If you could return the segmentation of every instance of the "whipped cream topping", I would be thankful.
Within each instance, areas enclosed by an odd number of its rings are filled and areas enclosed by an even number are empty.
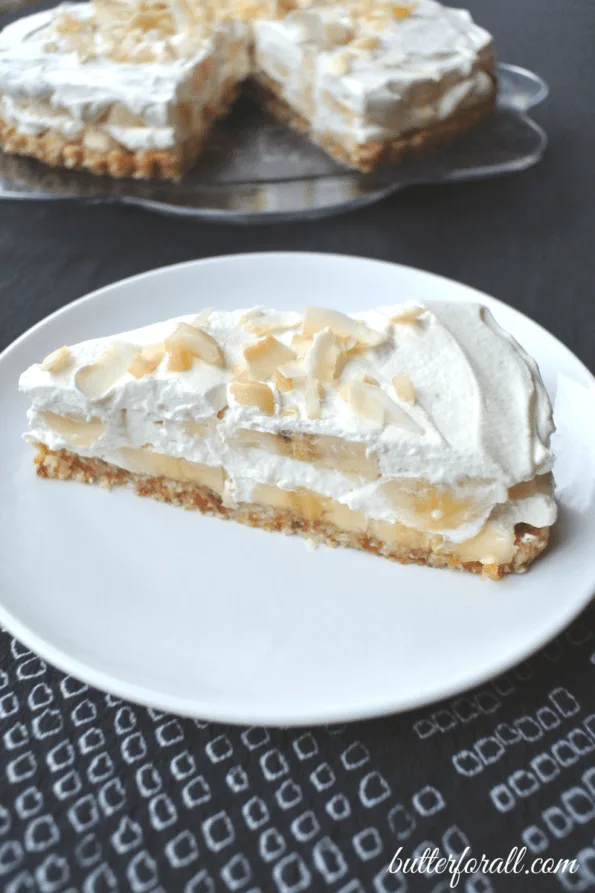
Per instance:
[[[68,139],[75,139],[91,126],[129,150],[169,148],[184,140],[193,123],[178,116],[178,107],[186,102],[202,110],[229,80],[239,82],[249,75],[254,50],[254,72],[273,78],[288,103],[308,120],[314,134],[330,133],[362,145],[376,139],[394,139],[411,130],[426,127],[486,98],[495,89],[491,78],[492,46],[491,36],[472,21],[467,11],[444,7],[432,0],[401,4],[386,0],[295,0],[255,3],[230,0],[194,4],[178,0],[140,5],[132,0],[99,0],[95,3],[65,3],[53,10],[18,20],[0,33],[0,116],[24,134],[38,135],[49,129]],[[211,61],[207,77],[196,80],[195,71]],[[110,146],[96,137],[88,147],[106,151]],[[132,122],[122,115],[123,108],[136,118]],[[117,109],[110,121],[110,108]]]
[[[254,28],[256,67],[278,83],[286,100],[307,119],[315,133],[349,134],[359,145],[377,139],[394,139],[409,131],[429,126],[483,100],[495,89],[489,73],[493,63],[492,37],[473,22],[467,11],[445,7],[433,0],[402,4],[379,0],[373,4],[344,0],[338,3],[318,3],[309,8],[295,10],[280,21],[255,21]]]
[[[112,47],[106,45],[110,24],[97,23],[95,5],[88,3],[65,3],[54,9],[17,20],[2,31],[0,37],[0,118],[16,126],[22,134],[38,135],[49,129],[68,139],[77,138],[87,131],[104,134],[131,151],[142,149],[166,149],[183,142],[197,125],[179,112],[180,106],[189,105],[198,117],[226,81],[241,81],[247,76],[249,65],[245,26],[239,22],[221,23],[202,29],[196,24],[167,35],[154,30],[139,31],[118,58],[111,57]],[[80,31],[60,27],[64,18],[79,27]],[[110,147],[98,141],[88,147],[106,150]],[[197,77],[206,66],[205,77]]]
[[[280,391],[272,372],[265,382],[274,398],[273,410],[238,401],[236,384],[246,379],[246,349],[260,342],[268,324],[277,342],[295,350],[300,339],[302,315],[255,309],[185,316],[108,338],[84,342],[69,349],[68,360],[53,372],[38,363],[22,374],[19,386],[31,401],[25,438],[56,450],[74,447],[47,421],[44,412],[102,424],[93,445],[75,451],[133,469],[119,451],[124,447],[142,448],[211,466],[224,466],[228,477],[228,501],[246,502],[260,482],[289,490],[305,488],[338,501],[375,519],[413,525],[406,507],[390,497],[386,483],[421,480],[468,493],[479,507],[468,522],[449,529],[434,518],[430,530],[458,543],[476,535],[490,516],[510,525],[522,521],[538,527],[551,525],[556,513],[549,477],[553,459],[548,444],[553,427],[551,407],[536,365],[480,304],[435,302],[424,309],[397,305],[352,314],[376,345],[357,348],[347,359],[337,379],[320,387],[319,417],[311,417],[307,385]],[[331,466],[324,467],[257,447],[237,449],[239,430],[296,436],[323,435],[365,448],[365,455],[377,458],[379,478],[357,479]],[[126,371],[140,348],[163,343],[177,331],[180,321],[201,328],[222,350],[224,366],[196,360],[187,371],[170,371],[166,357],[139,379]],[[81,376],[110,350],[123,361],[122,369],[106,391],[91,399],[81,388]],[[380,419],[358,412],[346,398],[345,386],[360,387],[367,380],[376,384],[363,385],[390,408],[389,416]],[[315,345],[325,332],[311,337],[306,358],[294,361],[308,373]],[[540,486],[518,491],[508,498],[511,487],[537,479]],[[398,389],[394,381],[408,380],[415,396]]]

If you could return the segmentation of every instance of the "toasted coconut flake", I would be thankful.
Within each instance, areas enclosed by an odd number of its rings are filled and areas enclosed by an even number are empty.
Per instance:
[[[156,370],[165,355],[165,347],[163,343],[148,345],[141,349],[136,355],[128,369],[129,374],[138,379]]]
[[[359,416],[381,424],[385,424],[385,410],[381,403],[375,399],[373,395],[368,395],[369,386],[364,385],[363,383],[353,380],[342,385],[338,391],[339,395],[350,407]]]
[[[261,318],[265,315],[265,311],[260,308],[256,307],[247,311],[241,316],[239,321],[241,326],[245,326],[250,323],[250,321]]]
[[[344,50],[337,53],[329,58],[326,65],[326,69],[329,74],[339,77],[349,73],[351,66],[351,58],[349,52]]]
[[[379,46],[380,42],[378,37],[371,35],[367,35],[354,39],[350,44],[350,48],[358,50],[370,50],[375,49]]]
[[[115,342],[106,349],[101,357],[96,362],[80,368],[75,376],[75,386],[91,400],[99,399],[104,396],[117,381],[126,373],[136,349],[132,345]]]
[[[169,9],[173,20],[177,28],[181,30],[187,28],[191,28],[194,23],[194,16],[191,6],[184,0],[170,0]]]
[[[369,385],[379,387],[379,381],[374,377],[367,373],[360,372],[355,374],[350,381],[353,381],[367,384]]]
[[[280,414],[287,417],[299,417],[299,412],[298,408],[294,405],[289,405],[282,408]]]
[[[419,434],[423,433],[423,429],[388,396],[380,387],[353,380],[341,386],[338,392],[344,401],[349,405],[353,412],[362,418],[370,420],[382,425],[392,424],[412,433]]]
[[[45,371],[56,374],[66,370],[72,363],[72,355],[68,347],[63,346],[45,357],[41,364],[41,368]]]
[[[362,349],[368,349],[368,345],[358,341],[357,339],[352,336],[342,335],[338,335],[342,343],[345,353],[348,354],[352,351],[359,347]]]
[[[299,360],[295,360],[281,365],[277,369],[284,377],[294,379],[302,379],[306,377],[306,371],[303,364]]]
[[[276,374],[286,382],[290,384],[289,390],[303,387],[306,381],[306,372],[302,364],[298,361],[293,361],[289,363],[281,365],[277,370]]]
[[[395,392],[398,398],[404,402],[413,405],[416,401],[416,395],[413,383],[409,376],[404,374],[393,377],[392,381]]]
[[[321,419],[321,401],[324,395],[323,389],[321,385],[318,381],[309,378],[306,383],[305,392],[305,398],[306,414],[309,419]]]
[[[365,344],[369,347],[373,347],[383,343],[387,340],[387,334],[372,330],[364,323],[354,319],[338,311],[315,307],[310,307],[305,309],[302,331],[303,336],[312,336],[326,328],[331,328],[336,335],[352,337],[355,341]]]
[[[346,354],[347,358],[350,358],[366,351],[370,349],[370,345],[363,342],[358,342],[350,339],[351,346],[347,349]]]
[[[394,17],[398,19],[402,19],[410,17],[416,5],[415,3],[397,3],[392,5],[391,10]]]
[[[167,367],[168,371],[179,373],[189,371],[192,367],[194,358],[192,352],[181,342],[169,338],[170,342],[167,349],[169,355]]]
[[[244,349],[243,353],[251,378],[259,380],[265,380],[272,376],[275,371],[279,366],[295,360],[296,354],[293,350],[270,335],[269,335]]]
[[[298,358],[303,359],[311,348],[313,337],[312,335],[305,335],[300,332],[295,334],[292,338],[291,344],[296,353]]]
[[[243,405],[256,407],[266,414],[273,415],[275,411],[275,400],[273,392],[269,386],[258,381],[246,380],[236,380],[230,386],[230,391],[237,402]]]
[[[325,42],[328,46],[339,46],[347,43],[353,38],[353,29],[350,24],[343,21],[338,21],[335,19],[323,23],[323,27]]]
[[[312,346],[305,359],[305,366],[309,375],[321,382],[331,382],[339,376],[344,366],[346,355],[344,347],[344,341],[329,328],[325,328],[314,336]]]
[[[213,308],[203,308],[197,315],[194,320],[193,323],[194,326],[200,328],[207,324],[213,312]]]
[[[253,310],[244,315],[240,321],[243,327],[252,334],[259,336],[281,331],[286,331],[293,328],[297,328],[302,323],[302,318],[300,314],[294,312],[272,311]]]
[[[273,382],[280,392],[288,392],[292,390],[294,386],[291,378],[285,376],[277,369],[274,374]]]
[[[173,2],[165,3],[160,0],[144,0],[140,3],[112,2],[108,0],[102,0],[100,4],[94,5],[92,15],[81,20],[66,9],[60,12],[56,19],[55,30],[63,37],[69,50],[76,51],[80,60],[84,61],[99,55],[99,43],[102,57],[121,62],[136,63],[166,62],[182,56],[195,55],[207,35],[205,26],[215,16],[212,9],[197,8],[196,4]]]
[[[174,350],[178,355],[182,346],[192,357],[196,357],[211,365],[221,367],[225,366],[222,352],[217,343],[211,336],[202,329],[183,322],[178,324],[174,332],[164,342],[166,351],[171,354]]]
[[[245,364],[241,363],[237,363],[231,367],[231,372],[234,379],[249,379],[250,377],[248,370]]]
[[[421,305],[413,305],[405,305],[395,314],[390,317],[390,322],[401,324],[409,324],[417,322],[421,316],[427,312],[427,308]]]

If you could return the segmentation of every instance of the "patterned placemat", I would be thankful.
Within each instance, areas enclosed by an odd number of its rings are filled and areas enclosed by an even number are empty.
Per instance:
[[[5,633],[0,634],[0,888],[9,893],[120,893],[228,893],[319,893],[447,893],[452,875],[387,870],[399,846],[402,859],[420,856],[428,847],[454,859],[470,847],[466,857],[506,858],[514,846],[528,848],[523,867],[536,858],[576,859],[578,871],[553,875],[499,874],[479,870],[462,876],[456,888],[467,893],[573,891],[595,890],[595,610],[591,607],[570,629],[534,658],[480,689],[427,709],[367,723],[307,729],[238,728],[179,718],[126,703],[59,673]]]

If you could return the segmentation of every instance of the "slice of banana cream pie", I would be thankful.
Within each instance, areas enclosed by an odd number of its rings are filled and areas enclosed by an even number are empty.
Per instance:
[[[406,563],[458,567],[496,579],[507,573],[524,571],[545,548],[557,513],[552,488],[550,438],[553,428],[551,407],[536,364],[496,322],[487,308],[471,302],[391,305],[350,315],[313,306],[300,313],[258,308],[228,312],[204,311],[115,336],[58,348],[22,374],[19,386],[31,402],[25,439],[37,449],[37,472],[41,477],[131,486],[137,493],[270,530],[301,534],[332,546],[351,546]]]

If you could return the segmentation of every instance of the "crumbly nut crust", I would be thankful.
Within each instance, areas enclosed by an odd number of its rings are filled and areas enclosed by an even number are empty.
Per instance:
[[[151,477],[133,473],[98,459],[85,458],[66,450],[55,452],[37,443],[38,452],[35,458],[37,473],[41,477],[65,480],[71,479],[86,483],[98,483],[109,488],[116,486],[129,486],[138,494],[212,515],[269,531],[277,531],[287,534],[298,534],[331,547],[344,546],[370,552],[400,563],[457,568],[496,580],[507,574],[524,572],[546,547],[549,539],[549,528],[534,528],[524,524],[516,525],[515,556],[510,563],[502,565],[483,565],[479,562],[462,562],[454,556],[445,555],[426,549],[414,549],[390,546],[378,539],[351,532],[346,532],[327,522],[309,521],[294,512],[251,504],[243,504],[233,507],[223,505],[221,498],[207,487],[174,481],[161,477]]]

